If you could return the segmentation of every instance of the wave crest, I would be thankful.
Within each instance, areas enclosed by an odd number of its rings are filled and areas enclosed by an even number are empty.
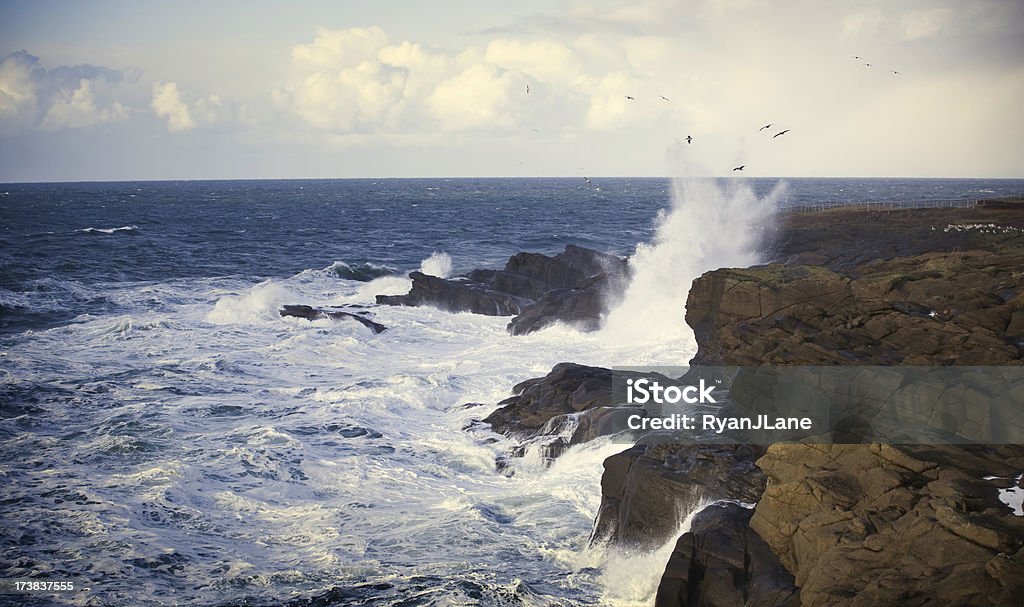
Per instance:
[[[350,264],[343,261],[336,261],[322,270],[331,273],[343,279],[364,282],[368,282],[377,278],[394,274],[399,270],[387,265],[368,262]]]
[[[79,233],[96,234],[102,234],[111,235],[119,232],[134,233],[140,231],[137,225],[127,225],[114,228],[102,228],[88,227],[76,230],[75,231]]]

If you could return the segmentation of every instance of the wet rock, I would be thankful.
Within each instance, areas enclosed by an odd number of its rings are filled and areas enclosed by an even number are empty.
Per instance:
[[[689,530],[680,537],[670,557],[657,592],[655,607],[799,607],[800,595],[792,576],[784,567],[768,545],[749,525],[752,510],[733,503],[712,504],[694,516]]]
[[[535,446],[541,450],[541,457],[549,461],[559,456],[570,446],[620,431],[625,426],[624,418],[643,409],[635,407],[614,406],[613,387],[613,375],[610,369],[560,362],[545,377],[529,379],[513,387],[513,396],[499,403],[499,408],[483,420],[494,431],[524,441],[509,457],[522,457],[529,446]]]
[[[286,304],[278,312],[283,317],[292,317],[303,318],[311,321],[324,319],[339,320],[354,320],[371,330],[375,335],[387,330],[386,326],[371,320],[360,314],[335,309],[321,308],[316,308],[306,305]]]
[[[518,335],[535,331],[557,322],[565,323],[583,330],[594,330],[598,327],[611,299],[623,290],[628,278],[628,265],[622,258],[569,244],[563,253],[553,256],[531,253],[519,253],[511,257],[503,270],[475,270],[463,276],[445,279],[416,272],[409,273],[414,283],[408,294],[396,296],[377,295],[377,302],[382,304],[415,306],[428,305],[452,312],[467,312],[498,316],[516,316],[508,325],[509,332]]]
[[[749,445],[659,444],[657,434],[644,437],[645,444],[639,444],[605,460],[601,483],[602,499],[592,538],[593,542],[607,542],[631,547],[654,548],[672,537],[687,515],[702,503],[723,499],[731,499],[752,503],[757,501],[764,489],[766,476],[754,463],[764,452],[763,448]]]

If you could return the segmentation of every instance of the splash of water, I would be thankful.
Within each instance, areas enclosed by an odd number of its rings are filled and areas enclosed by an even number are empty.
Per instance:
[[[785,193],[785,184],[781,183],[761,199],[747,186],[740,183],[727,184],[713,179],[678,179],[673,182],[672,209],[659,212],[653,243],[640,243],[630,261],[634,276],[621,301],[609,314],[602,332],[602,336],[617,343],[641,343],[673,337],[692,346],[692,333],[684,320],[685,304],[692,281],[707,271],[724,267],[746,267],[760,262],[758,251],[773,222],[780,197]]]
[[[450,276],[452,269],[452,260],[449,254],[435,251],[427,258],[421,262],[420,271],[425,274],[445,278]]]
[[[217,324],[247,323],[278,319],[277,311],[282,304],[294,302],[296,298],[290,290],[279,283],[272,280],[267,280],[254,286],[247,291],[240,294],[225,295],[218,300],[211,311],[207,315],[207,321]]]
[[[602,571],[598,580],[603,590],[601,598],[602,603],[614,607],[623,607],[652,604],[667,563],[680,536],[690,530],[693,518],[713,502],[701,496],[691,510],[677,513],[678,525],[675,532],[671,533],[660,547],[650,551],[640,551],[611,547],[596,547],[591,549],[597,554]]]

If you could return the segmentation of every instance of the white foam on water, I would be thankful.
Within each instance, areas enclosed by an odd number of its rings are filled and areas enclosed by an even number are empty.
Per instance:
[[[83,316],[66,326],[24,334],[5,349],[5,380],[11,390],[52,390],[56,396],[38,401],[47,423],[27,430],[20,418],[0,419],[0,455],[14,474],[38,474],[20,464],[29,452],[51,467],[37,485],[11,482],[10,497],[26,504],[8,525],[36,534],[38,547],[59,541],[60,552],[23,548],[41,571],[89,570],[106,576],[96,590],[105,602],[170,602],[209,604],[246,600],[278,601],[294,593],[426,574],[442,579],[474,579],[531,596],[522,584],[544,582],[547,592],[578,604],[648,596],[668,557],[663,549],[646,556],[585,548],[600,501],[602,462],[625,446],[604,438],[570,448],[549,466],[538,458],[515,461],[511,477],[493,465],[516,441],[467,426],[489,414],[517,382],[544,375],[558,362],[611,366],[686,363],[695,351],[681,318],[685,286],[661,283],[675,265],[684,279],[719,262],[743,264],[742,248],[716,239],[754,243],[753,224],[768,217],[746,193],[681,188],[677,204],[661,221],[656,242],[638,249],[637,277],[606,330],[586,335],[560,325],[515,338],[505,330],[508,318],[448,313],[429,307],[369,306],[368,312],[389,330],[376,336],[358,323],[280,318],[282,303],[373,306],[375,294],[408,292],[409,278],[388,275],[368,282],[340,279],[336,272],[308,272],[255,284],[241,277],[113,285],[103,295],[128,310],[115,316]],[[447,275],[451,258],[440,252],[420,264],[429,274]],[[750,211],[743,228],[715,218],[713,208],[724,214]],[[716,227],[715,238],[684,220],[687,212]],[[700,251],[701,263],[685,262],[685,251]]]

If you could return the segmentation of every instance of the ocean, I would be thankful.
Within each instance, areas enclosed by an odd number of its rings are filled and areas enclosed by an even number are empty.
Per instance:
[[[130,605],[636,605],[651,600],[674,540],[650,554],[586,545],[600,500],[601,461],[624,448],[604,438],[571,449],[548,468],[533,451],[502,472],[493,462],[515,442],[473,426],[523,379],[544,375],[559,361],[599,365],[684,365],[696,349],[682,316],[689,281],[710,268],[757,263],[761,236],[781,209],[830,202],[965,200],[1024,194],[1024,180],[902,179],[739,179],[693,183],[654,179],[559,179],[399,179],[0,184],[0,578],[73,579],[82,590],[54,597],[0,596],[19,604]],[[587,335],[562,326],[515,338],[505,332],[506,318],[447,313],[431,308],[376,307],[373,295],[405,293],[414,268],[442,275],[500,266],[517,251],[557,254],[569,243],[636,258],[637,277],[605,329]],[[276,310],[284,303],[363,306],[389,330],[376,336],[356,323],[281,318]]]

